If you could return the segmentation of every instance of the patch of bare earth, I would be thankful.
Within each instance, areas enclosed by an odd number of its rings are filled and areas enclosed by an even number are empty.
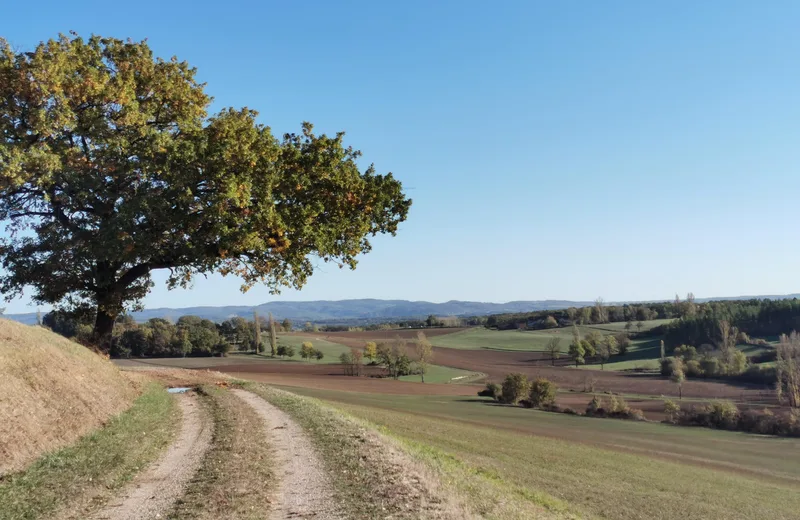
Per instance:
[[[274,503],[269,519],[276,520],[303,518],[313,518],[323,520],[343,518],[335,503],[333,489],[323,465],[310,440],[300,426],[295,423],[286,413],[252,393],[242,390],[233,390],[237,395],[250,406],[263,420],[267,438],[274,449],[274,455],[278,484]]]
[[[195,393],[188,393],[177,396],[182,413],[182,425],[176,440],[156,462],[140,474],[113,499],[89,518],[96,520],[141,520],[158,518],[164,515],[182,494],[186,486],[200,465],[204,455],[210,446],[212,426]]]

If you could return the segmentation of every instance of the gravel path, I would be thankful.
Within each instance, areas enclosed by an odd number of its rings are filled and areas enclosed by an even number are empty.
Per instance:
[[[284,412],[253,393],[236,389],[235,393],[252,407],[265,422],[265,429],[269,440],[275,450],[275,457],[280,484],[277,493],[277,500],[269,520],[282,520],[304,518],[313,518],[317,520],[336,520],[342,518],[335,505],[332,488],[322,463],[311,442],[301,427]]]
[[[201,406],[196,395],[191,392],[177,396],[182,414],[182,424],[177,439],[157,461],[140,474],[100,511],[90,517],[95,520],[140,520],[161,518],[182,494],[186,485],[198,468],[210,444],[213,424]]]

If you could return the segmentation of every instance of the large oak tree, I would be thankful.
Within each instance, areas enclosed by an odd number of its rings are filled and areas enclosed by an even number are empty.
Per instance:
[[[356,164],[359,152],[343,145],[343,135],[314,135],[311,124],[304,124],[300,133],[276,138],[252,110],[229,108],[209,116],[210,99],[188,63],[155,58],[147,43],[96,37],[62,36],[39,45],[33,52],[16,52],[0,39],[0,218],[7,223],[7,237],[0,242],[0,258],[4,267],[0,288],[9,299],[31,286],[33,301],[71,308],[88,307],[96,314],[94,340],[104,345],[118,315],[126,308],[137,306],[152,286],[151,273],[167,269],[169,288],[187,286],[196,274],[215,272],[237,275],[243,280],[243,291],[261,282],[275,292],[282,286],[301,288],[313,271],[315,258],[355,268],[357,255],[370,250],[369,236],[395,232],[407,215],[411,203],[392,174],[378,175],[371,166],[362,173]]]

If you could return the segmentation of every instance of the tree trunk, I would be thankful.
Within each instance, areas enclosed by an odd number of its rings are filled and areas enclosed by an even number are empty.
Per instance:
[[[94,328],[92,335],[92,343],[102,351],[107,353],[110,352],[114,325],[117,317],[105,310],[98,308]]]

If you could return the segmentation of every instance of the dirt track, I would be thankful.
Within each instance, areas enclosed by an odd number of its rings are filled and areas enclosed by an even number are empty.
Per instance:
[[[183,415],[181,429],[176,439],[161,458],[139,475],[121,492],[116,500],[112,500],[101,510],[90,517],[96,520],[146,520],[162,517],[182,494],[185,487],[198,468],[210,445],[213,427],[195,395],[188,393],[178,396],[179,405]]]
[[[255,394],[239,389],[233,391],[237,396],[249,404],[263,420],[266,435],[273,447],[275,456],[279,465],[280,484],[277,503],[270,514],[270,520],[284,520],[311,517],[322,520],[334,520],[340,518],[333,497],[333,491],[322,464],[307,435],[298,424],[285,413]]]

